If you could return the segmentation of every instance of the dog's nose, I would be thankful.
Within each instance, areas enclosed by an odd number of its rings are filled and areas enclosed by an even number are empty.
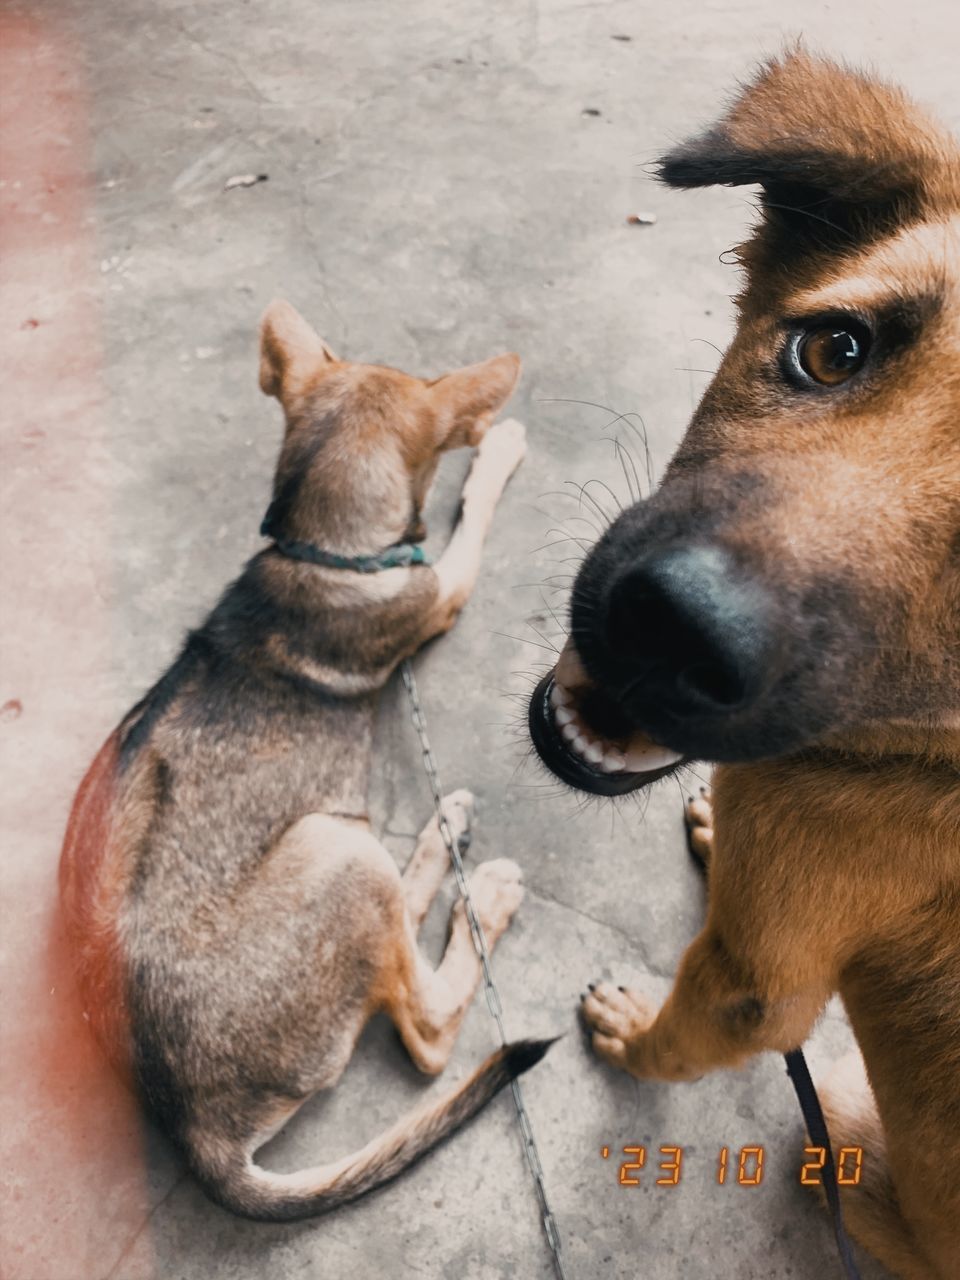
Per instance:
[[[727,552],[715,546],[682,545],[655,552],[622,574],[610,590],[606,622],[608,643],[632,673],[630,685],[636,697],[680,718],[731,711],[746,704],[763,687],[770,663],[772,637],[765,591],[742,571]]]

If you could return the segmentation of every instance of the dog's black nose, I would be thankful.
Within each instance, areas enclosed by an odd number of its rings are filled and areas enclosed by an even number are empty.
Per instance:
[[[715,546],[680,545],[654,552],[622,574],[611,587],[606,622],[608,643],[632,674],[631,695],[680,719],[731,711],[749,702],[765,683],[772,645],[765,591],[742,571],[727,552]]]

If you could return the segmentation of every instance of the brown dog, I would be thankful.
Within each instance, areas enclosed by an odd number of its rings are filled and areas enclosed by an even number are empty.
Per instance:
[[[89,1017],[113,1057],[125,1066],[211,1196],[237,1213],[273,1220],[301,1218],[337,1206],[390,1179],[475,1112],[507,1082],[542,1056],[546,1042],[522,1042],[490,1057],[466,1083],[341,1161],[295,1174],[270,1174],[252,1163],[254,1153],[312,1093],[336,1083],[368,1018],[379,1009],[390,1015],[417,1067],[431,1074],[444,1069],[480,970],[462,906],[455,907],[447,950],[435,973],[417,949],[416,933],[449,865],[436,820],[426,826],[403,877],[371,831],[365,801],[376,696],[397,663],[452,624],[476,582],[483,543],[502,489],[525,453],[524,428],[512,419],[489,425],[513,390],[521,365],[507,354],[428,383],[392,369],[339,362],[291,306],[275,302],[262,322],[261,387],[281,401],[287,422],[267,525],[274,544],[251,560],[167,673],[107,740],[79,790],[65,840],[60,882]],[[452,541],[434,569],[406,539],[423,538],[421,507],[442,452],[479,444]],[[471,892],[489,945],[493,946],[522,899],[519,868],[504,858],[478,867]],[[455,836],[467,831],[472,797],[459,791],[444,802]]]
[[[577,788],[606,795],[632,791],[694,756],[718,762],[713,815],[705,800],[690,808],[694,844],[709,860],[710,902],[706,926],[684,956],[672,994],[658,1013],[642,995],[600,983],[583,1003],[598,1055],[637,1076],[681,1081],[803,1043],[830,994],[840,992],[866,1063],[866,1076],[845,1069],[823,1090],[835,1143],[865,1148],[862,1183],[842,1193],[853,1233],[893,1271],[912,1280],[960,1275],[960,150],[897,91],[797,51],[768,65],[716,127],[665,156],[661,176],[673,186],[760,184],[760,225],[739,252],[746,275],[737,333],[655,497],[624,512],[586,558],[574,587],[568,648],[530,703],[531,734],[546,765]]]

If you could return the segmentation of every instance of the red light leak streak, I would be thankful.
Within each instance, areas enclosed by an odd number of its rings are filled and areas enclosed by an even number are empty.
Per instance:
[[[0,1269],[7,1280],[74,1280],[105,1276],[130,1249],[121,1271],[126,1280],[153,1275],[147,1215],[170,1185],[147,1188],[140,1111],[98,1054],[75,998],[56,905],[57,864],[69,803],[84,771],[124,708],[111,683],[110,457],[105,425],[87,99],[80,56],[52,21],[0,13],[0,232],[0,325],[4,355],[0,394],[2,547],[0,586],[8,625],[0,629],[0,701],[10,712],[0,717],[3,768],[0,772],[0,890],[3,904],[2,1019],[0,1026]]]

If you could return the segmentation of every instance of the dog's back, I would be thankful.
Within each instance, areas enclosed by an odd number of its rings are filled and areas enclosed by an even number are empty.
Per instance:
[[[433,590],[425,577],[410,574],[397,598],[346,604],[344,584],[266,552],[257,556],[185,646],[183,653],[107,742],[81,788],[62,866],[64,896],[74,935],[84,939],[85,964],[100,987],[108,974],[110,999],[90,999],[90,1015],[116,1051],[120,1023],[129,1023],[136,1079],[175,1130],[183,1121],[172,1113],[163,1065],[171,1050],[154,1044],[152,1027],[190,1023],[190,1056],[202,1058],[202,1072],[215,1071],[219,1056],[234,1051],[229,1037],[231,990],[240,984],[263,995],[251,1017],[281,1016],[286,974],[303,941],[291,934],[281,950],[256,947],[256,924],[243,924],[246,894],[281,833],[312,811],[364,820],[376,686],[415,637]],[[324,619],[314,631],[310,669],[361,688],[345,697],[294,664],[293,654],[303,653],[297,625],[310,615]],[[222,950],[223,938],[243,939],[248,930],[252,946]],[[123,974],[113,973],[120,938]],[[317,644],[317,635],[327,638],[327,653]],[[100,811],[91,825],[91,804]]]
[[[252,1165],[253,1154],[311,1093],[336,1082],[371,1011],[386,1008],[425,1070],[441,1070],[479,975],[464,924],[454,924],[453,968],[437,976],[415,951],[416,926],[447,866],[435,821],[404,890],[396,864],[371,833],[365,800],[377,694],[399,661],[452,622],[470,590],[456,553],[445,580],[410,542],[439,453],[472,440],[485,441],[471,474],[481,506],[476,519],[461,518],[460,540],[478,554],[498,494],[523,454],[519,423],[486,430],[519,374],[515,356],[499,357],[430,384],[389,369],[338,362],[292,309],[276,303],[264,319],[261,384],[283,401],[288,424],[265,530],[273,544],[251,560],[164,676],[107,741],[78,792],[61,859],[62,893],[90,1021],[113,1056],[129,1073],[210,1194],[238,1212],[279,1220],[322,1212],[386,1181],[454,1129],[545,1050],[542,1044],[522,1044],[493,1055],[465,1083],[345,1160],[294,1175],[273,1175]],[[505,860],[488,864],[479,899],[494,943],[521,899],[518,869]]]

